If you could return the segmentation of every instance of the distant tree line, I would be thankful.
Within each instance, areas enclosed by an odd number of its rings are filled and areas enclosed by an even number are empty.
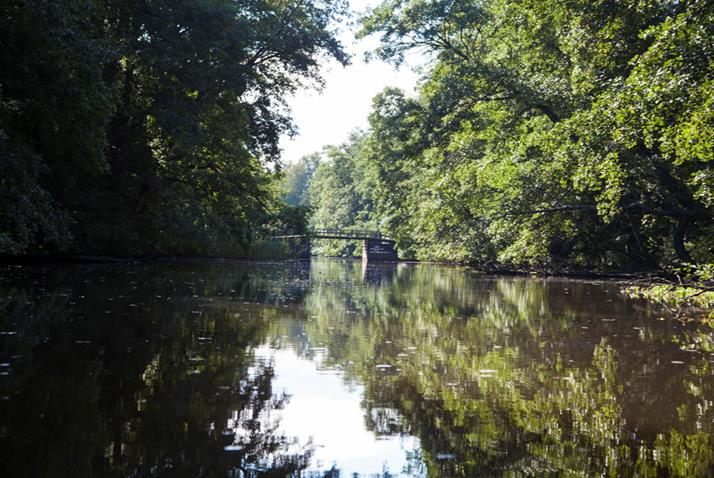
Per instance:
[[[279,215],[281,207],[276,182],[279,136],[293,129],[283,99],[301,85],[319,82],[318,61],[328,57],[344,63],[348,60],[332,30],[347,8],[341,0],[308,0],[296,2],[269,0],[8,0],[0,2],[0,255],[48,252],[119,254],[191,253],[196,254],[239,253],[250,244],[260,227]]]
[[[328,159],[317,168],[309,189],[313,224],[320,226],[373,226],[396,238],[403,257],[540,267],[639,270],[684,263],[712,263],[714,257],[714,2],[703,0],[679,1],[645,0],[563,0],[485,0],[387,0],[362,18],[362,35],[378,34],[383,42],[375,55],[400,65],[406,52],[419,49],[433,59],[414,98],[396,89],[387,89],[374,99],[369,132],[355,135],[344,145],[327,152]]]

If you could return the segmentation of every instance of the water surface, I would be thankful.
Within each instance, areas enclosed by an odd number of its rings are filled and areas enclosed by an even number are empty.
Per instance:
[[[653,305],[621,296],[615,283],[481,276],[463,269],[423,264],[364,265],[356,261],[316,260],[311,263],[180,262],[114,266],[29,267],[3,266],[0,278],[0,476],[140,476],[339,477],[606,476],[714,476],[714,334],[709,324],[681,324]]]

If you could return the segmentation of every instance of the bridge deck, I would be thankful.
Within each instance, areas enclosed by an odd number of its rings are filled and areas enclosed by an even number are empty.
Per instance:
[[[358,240],[380,240],[394,242],[392,239],[378,231],[368,230],[353,230],[331,229],[316,229],[311,231],[310,231],[305,235],[296,235],[278,236],[275,238],[282,238],[286,239],[291,238],[295,238],[308,237],[318,239],[335,239]]]

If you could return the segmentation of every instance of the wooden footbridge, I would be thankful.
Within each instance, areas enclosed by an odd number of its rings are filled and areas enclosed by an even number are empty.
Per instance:
[[[284,239],[289,240],[293,253],[296,257],[305,258],[310,258],[310,242],[314,239],[337,239],[358,241],[362,241],[362,259],[366,261],[397,261],[398,257],[395,248],[395,241],[389,237],[378,231],[370,230],[346,229],[316,229],[310,230],[307,234],[295,235],[276,236],[276,239]]]

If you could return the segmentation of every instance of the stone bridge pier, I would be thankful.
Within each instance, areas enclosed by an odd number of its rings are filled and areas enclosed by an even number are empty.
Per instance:
[[[398,261],[399,259],[396,251],[394,247],[395,243],[391,240],[377,239],[363,239],[362,256],[362,260],[367,262],[372,261]]]

